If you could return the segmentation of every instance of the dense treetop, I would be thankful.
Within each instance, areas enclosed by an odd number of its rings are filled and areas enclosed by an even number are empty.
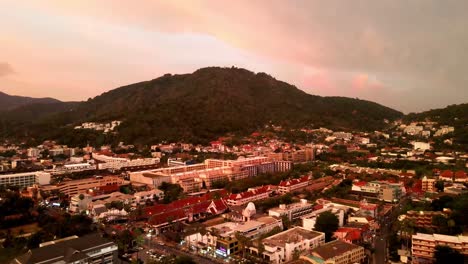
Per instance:
[[[211,67],[198,70],[191,74],[175,75],[167,74],[154,80],[132,84],[112,90],[87,101],[71,105],[61,105],[62,111],[46,115],[38,114],[44,112],[50,113],[54,111],[36,111],[29,109],[30,114],[26,115],[21,111],[8,114],[8,116],[22,116],[10,120],[4,117],[4,125],[0,131],[4,137],[36,135],[44,137],[59,138],[79,122],[121,120],[125,122],[118,128],[118,139],[127,142],[142,143],[183,140],[202,143],[227,133],[244,134],[250,133],[269,124],[281,125],[285,127],[322,126],[330,128],[348,130],[356,129],[363,130],[373,130],[382,128],[385,124],[384,119],[392,120],[403,116],[400,112],[370,101],[341,97],[321,97],[308,94],[287,83],[279,81],[264,73],[254,73],[244,69]]]

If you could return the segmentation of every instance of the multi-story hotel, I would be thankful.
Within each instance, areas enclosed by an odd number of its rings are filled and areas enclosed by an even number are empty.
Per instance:
[[[432,224],[432,221],[433,217],[439,215],[445,217],[447,216],[443,212],[435,211],[409,211],[404,215],[402,215],[398,218],[402,220],[407,219],[412,222],[416,225],[416,227],[432,228],[436,227]]]
[[[452,236],[436,234],[431,234],[417,233],[416,235],[412,235],[412,251],[413,263],[417,264],[422,263],[433,263],[434,259],[435,247],[439,245],[444,246],[448,246],[458,251],[464,255],[468,255],[468,236]]]
[[[213,159],[209,159],[205,160],[205,164],[207,168],[224,167],[224,166],[235,167],[239,167],[251,165],[258,165],[263,163],[270,162],[270,159],[266,157],[250,157],[248,158],[240,158],[236,160],[227,160]]]
[[[35,184],[45,185],[50,184],[51,175],[48,173],[40,171],[34,172],[28,172],[22,173],[8,174],[0,175],[0,186],[8,186],[29,187]]]
[[[429,192],[435,192],[436,190],[435,186],[436,180],[432,178],[427,178],[425,175],[422,179],[422,191]]]
[[[49,186],[45,186],[44,189],[49,191],[53,190],[57,190],[64,194],[70,196],[85,193],[90,190],[98,188],[103,186],[114,185],[122,185],[127,183],[125,180],[116,176],[96,176],[96,177],[67,181],[62,182],[56,185]]]
[[[288,151],[277,153],[273,152],[268,154],[268,158],[272,160],[279,161],[300,162],[313,161],[315,156],[314,152],[314,148],[308,147],[307,148],[299,150]]]
[[[286,162],[271,162],[267,157],[253,157],[251,158],[240,158],[236,160],[229,160],[207,159],[204,163],[184,166],[180,166],[143,171],[133,172],[130,173],[130,180],[133,182],[148,184],[155,188],[159,187],[164,182],[168,182],[176,184],[180,184],[184,191],[189,192],[196,192],[203,188],[210,188],[213,182],[226,180],[230,181],[243,179],[247,177],[255,176],[260,173],[283,171],[291,170],[291,164]]]

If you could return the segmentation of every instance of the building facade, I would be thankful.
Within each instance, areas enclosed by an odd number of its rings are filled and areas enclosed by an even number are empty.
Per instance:
[[[363,263],[365,256],[365,251],[363,247],[359,246],[339,240],[335,240],[324,244],[316,248],[311,250],[309,255],[305,256],[301,256],[301,259],[313,264],[348,264]]]
[[[5,187],[9,186],[28,187],[35,185],[33,184],[46,185],[50,183],[51,175],[48,173],[40,171],[34,172],[28,172],[22,173],[6,174],[0,175],[0,186],[5,186]]]
[[[452,236],[436,234],[431,234],[417,233],[416,235],[412,235],[412,250],[413,264],[434,263],[434,255],[436,246],[440,245],[443,246],[448,246],[459,251],[461,253],[466,256],[468,255],[468,236]]]
[[[311,231],[305,229],[301,227],[295,227],[272,236],[265,238],[262,242],[264,250],[260,257],[266,260],[270,263],[277,264],[287,262],[293,260],[295,252],[301,252],[316,248],[325,243],[325,234],[321,232]],[[258,248],[252,247],[248,250],[253,254],[259,255]]]
[[[314,210],[313,204],[308,203],[306,199],[301,199],[301,201],[297,203],[290,204],[288,205],[282,204],[278,207],[270,209],[269,212],[269,216],[280,217],[278,218],[284,217],[282,216],[288,217],[289,220],[293,220],[300,219],[301,217],[310,213]]]

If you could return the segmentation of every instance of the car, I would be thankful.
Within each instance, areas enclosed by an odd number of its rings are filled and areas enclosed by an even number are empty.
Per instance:
[[[166,245],[162,242],[158,242],[159,245],[163,246]]]

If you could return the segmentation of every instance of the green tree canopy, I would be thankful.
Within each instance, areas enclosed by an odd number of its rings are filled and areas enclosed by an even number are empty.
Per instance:
[[[436,246],[436,250],[434,255],[435,259],[435,264],[443,264],[447,263],[456,264],[460,264],[464,263],[464,256],[458,251],[450,247],[446,246]]]
[[[331,240],[332,237],[334,232],[338,229],[339,225],[339,221],[337,217],[332,213],[327,211],[320,214],[317,218],[314,229],[321,232],[325,233],[326,239],[327,242]]]

